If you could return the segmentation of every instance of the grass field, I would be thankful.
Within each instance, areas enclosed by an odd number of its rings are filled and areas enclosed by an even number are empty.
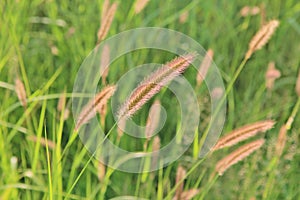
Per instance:
[[[192,195],[195,191],[194,199],[300,199],[300,147],[300,120],[298,110],[300,102],[300,92],[295,90],[300,64],[300,4],[297,0],[275,1],[265,0],[261,1],[255,0],[248,4],[241,0],[227,1],[206,1],[202,0],[184,1],[167,1],[150,0],[141,12],[135,13],[135,1],[110,0],[119,4],[106,38],[130,29],[142,27],[160,27],[175,30],[187,35],[202,45],[205,50],[212,49],[214,53],[213,60],[220,72],[227,92],[227,111],[222,136],[238,127],[255,122],[270,119],[276,121],[274,128],[254,137],[266,139],[264,145],[251,155],[228,169],[221,177],[216,173],[215,168],[218,161],[247,142],[220,150],[203,158],[198,158],[199,142],[210,118],[204,108],[194,143],[179,159],[167,166],[156,171],[144,173],[127,173],[102,165],[84,146],[75,129],[75,124],[72,112],[72,91],[78,71],[83,61],[97,45],[97,32],[101,25],[101,16],[104,10],[102,0],[91,1],[69,0],[64,1],[48,0],[23,1],[19,0],[2,0],[0,6],[0,200],[15,199],[106,199],[128,196],[147,199],[190,199],[181,193]],[[169,116],[163,128],[158,135],[161,147],[166,145],[174,137],[180,123],[178,102],[171,91],[163,90],[148,102],[132,119],[138,124],[145,125],[150,107],[154,100],[159,100]],[[113,63],[109,70],[107,84],[116,84],[120,77],[135,66],[147,63],[166,63],[177,55],[159,50],[138,50],[122,56]],[[274,19],[278,20],[280,24],[266,45],[260,50],[255,52],[243,67],[241,72],[237,73],[238,68],[242,62],[251,39],[264,23]],[[116,127],[110,130],[115,122],[108,106],[106,120],[101,122],[106,133],[110,132],[109,139],[119,146],[129,150],[143,150],[144,140],[133,138],[124,134],[121,138]],[[201,106],[209,105],[209,97],[205,86],[196,87],[196,71],[188,70],[184,75],[194,87]],[[266,72],[271,62],[275,62],[275,68],[281,72],[271,89],[266,86]],[[16,84],[16,78],[23,83],[26,95],[27,105],[23,106],[15,91],[22,87]],[[260,13],[241,16],[240,11],[245,6],[258,6]],[[286,140],[278,138],[281,127],[286,127]],[[66,98],[60,109],[56,108],[63,93]],[[149,151],[156,147],[152,137],[148,145]],[[277,152],[279,140],[284,147],[282,154]],[[99,89],[104,88],[103,84],[99,80]],[[183,176],[176,175],[181,169]]]

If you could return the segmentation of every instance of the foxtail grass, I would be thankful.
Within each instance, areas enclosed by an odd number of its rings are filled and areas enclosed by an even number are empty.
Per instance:
[[[118,119],[125,118],[129,118],[134,114],[150,99],[156,94],[173,79],[181,74],[189,67],[191,63],[195,58],[195,54],[188,54],[174,59],[160,68],[154,72],[147,78],[136,88],[134,90],[121,107],[118,112]]]
[[[248,59],[249,59],[254,52],[262,48],[269,40],[274,33],[276,29],[279,25],[279,21],[277,20],[271,20],[271,21],[264,25],[254,36],[250,41],[248,50],[245,56],[247,60]]]
[[[84,106],[82,110],[78,116],[78,119],[76,123],[75,130],[78,130],[83,124],[87,123],[90,119],[94,117],[96,113],[96,110],[98,110],[105,104],[106,104],[110,97],[114,94],[116,87],[114,86],[107,86],[100,92],[95,96],[95,98],[89,101],[86,106]]]
[[[256,134],[260,132],[264,132],[272,128],[274,128],[273,127],[275,123],[273,120],[264,120],[266,121],[261,121],[251,124],[246,125],[235,130],[234,130],[228,134],[219,139],[217,143],[214,147],[213,150],[216,150],[232,146],[238,143],[256,135]]]
[[[110,55],[110,47],[108,45],[104,45],[103,48],[101,56],[100,67],[100,71],[102,74],[101,76],[102,80],[102,84],[105,85],[106,85],[106,80],[108,75],[109,69]]]
[[[160,118],[161,107],[160,102],[159,100],[156,100],[151,107],[149,112],[146,124],[145,132],[145,136],[147,140],[154,134],[159,124]]]
[[[147,5],[148,4],[150,0],[136,0],[134,9],[135,13],[136,14],[140,13]]]
[[[266,84],[266,88],[269,90],[272,90],[273,89],[275,80],[279,78],[281,75],[280,71],[279,70],[275,68],[275,61],[274,63],[273,61],[268,64],[268,68],[265,75]]]
[[[27,104],[27,97],[24,85],[22,81],[18,78],[16,78],[15,81],[15,91],[20,102],[23,107],[26,108]]]
[[[284,126],[281,126],[278,136],[277,141],[275,148],[275,155],[279,157],[282,155],[286,142],[287,138],[287,130],[286,125],[282,125]]]
[[[295,90],[298,97],[300,97],[300,71],[299,69],[298,76],[296,82]]]
[[[98,31],[97,36],[98,40],[97,43],[100,43],[106,36],[109,30],[111,25],[117,9],[118,5],[117,3],[113,3],[109,8],[101,20],[101,25]]]
[[[257,6],[252,7],[248,6],[244,6],[240,11],[240,15],[243,17],[252,16],[256,15],[260,13],[260,8]]]
[[[255,141],[244,145],[233,152],[231,153],[227,156],[219,161],[218,162],[216,165],[216,170],[221,177],[227,169],[228,170],[231,166],[232,166],[242,160],[249,156],[252,153],[258,149],[264,144],[265,140],[264,139],[260,139]]]
[[[178,184],[179,182],[179,186],[176,188],[175,199],[181,199],[182,192],[184,187],[184,182],[181,182],[182,178],[183,180],[186,174],[186,170],[181,166],[178,166],[176,176],[176,182],[174,183]]]
[[[197,80],[197,86],[199,86],[203,81],[203,80],[205,77],[209,69],[209,68],[211,65],[213,58],[214,53],[212,49],[209,49],[206,54],[199,68],[199,69],[196,80]]]

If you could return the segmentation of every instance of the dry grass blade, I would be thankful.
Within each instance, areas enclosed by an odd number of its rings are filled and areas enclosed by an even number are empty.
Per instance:
[[[108,99],[112,96],[115,91],[116,87],[114,86],[107,86],[99,93],[95,96],[95,98],[88,102],[86,106],[85,105],[81,112],[78,116],[78,119],[76,123],[75,130],[78,130],[80,126],[81,126],[86,123],[92,118],[95,116],[96,112],[96,110],[99,110],[103,105],[107,103]]]
[[[254,136],[258,133],[260,132],[264,132],[272,128],[274,128],[273,127],[275,123],[273,120],[264,120],[266,121],[261,121],[251,124],[246,125],[235,130],[234,130],[228,134],[218,140],[217,144],[215,145],[213,149],[214,151],[225,147],[229,147],[234,145],[242,141]]]
[[[135,4],[135,14],[137,14],[141,12],[146,6],[150,0],[137,0]]]
[[[286,125],[283,125],[280,129],[276,145],[275,150],[276,155],[279,157],[281,156],[286,143],[287,136],[286,133],[287,135],[287,130]]]
[[[245,56],[246,59],[249,59],[254,52],[260,49],[266,44],[273,34],[278,26],[279,26],[279,21],[277,20],[272,20],[269,22],[260,29],[254,36],[250,41],[248,51]]]
[[[188,68],[190,64],[195,58],[195,54],[188,54],[181,57],[176,58],[170,62],[166,64],[153,73],[147,78],[136,88],[134,90],[129,97],[121,107],[118,113],[119,119],[125,117],[123,118],[128,118],[132,116],[136,112],[151,98],[160,91],[162,87],[169,83],[174,78],[182,73]]]
[[[23,107],[26,108],[27,104],[26,98],[27,99],[25,88],[23,83],[18,77],[15,81],[15,91],[20,102]]]
[[[300,97],[300,72],[299,70],[297,79],[296,83],[296,87],[295,88],[297,96]]]
[[[263,145],[265,141],[264,139],[260,139],[242,146],[218,162],[216,166],[216,170],[220,176],[229,168],[235,164],[249,156],[252,153]]]
[[[113,3],[111,7],[109,9],[104,17],[101,21],[101,26],[99,30],[98,31],[97,35],[98,39],[97,43],[100,43],[106,36],[108,32],[110,27],[116,11],[118,6],[117,3]]]
[[[182,166],[178,166],[176,176],[176,185],[181,181],[182,181],[182,178],[183,180],[186,174],[186,171]],[[182,192],[183,190],[184,184],[185,183],[181,182],[179,186],[176,189],[175,198],[180,199],[181,199]]]
[[[154,134],[156,129],[157,129],[160,119],[160,117],[161,105],[159,100],[156,100],[151,107],[149,113],[146,124],[145,133],[145,137],[148,139],[150,139],[153,134]]]
[[[209,69],[209,68],[211,65],[214,53],[212,49],[209,49],[206,54],[202,62],[197,75],[197,86],[199,86],[202,82],[206,75]]]

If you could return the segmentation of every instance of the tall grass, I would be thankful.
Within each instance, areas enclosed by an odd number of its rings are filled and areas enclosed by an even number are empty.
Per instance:
[[[299,190],[299,140],[300,122],[298,112],[300,104],[299,91],[299,39],[300,29],[299,2],[295,0],[252,2],[248,5],[243,1],[219,2],[196,0],[190,2],[148,1],[142,7],[142,1],[97,1],[92,4],[80,1],[34,1],[0,1],[0,176],[0,199],[107,199],[119,196],[135,196],[148,199],[177,199],[181,198],[208,199],[298,199],[300,195]],[[75,123],[71,114],[67,118],[71,102],[72,90],[77,71],[83,60],[98,42],[121,31],[143,26],[158,26],[173,29],[188,35],[213,52],[214,61],[220,70],[226,86],[228,114],[224,128],[224,133],[232,131],[238,127],[262,120],[269,119],[276,121],[274,128],[263,134],[254,135],[265,141],[264,145],[250,156],[231,166],[220,177],[215,171],[217,162],[251,142],[240,144],[207,154],[206,158],[195,160],[193,151],[200,148],[206,125],[200,124],[195,144],[177,161],[157,171],[140,174],[125,173],[105,166],[86,150],[75,130]],[[110,131],[110,140],[126,149],[139,148],[146,151],[161,148],[166,145],[180,127],[176,98],[167,90],[163,90],[141,108],[132,120],[142,125],[146,124],[151,104],[158,99],[167,112],[168,120],[158,135],[142,140],[134,139],[124,133],[118,135],[116,128]],[[122,56],[112,63],[103,84],[115,84],[119,77],[135,66],[145,63],[166,63],[176,56],[159,50],[141,50]],[[195,88],[201,106],[205,108],[209,98],[204,83],[197,85],[197,73],[191,69],[187,69],[184,75]],[[258,51],[260,45],[256,42],[249,43],[255,34],[268,36],[265,28],[270,21],[274,25],[274,19],[278,19],[280,24],[267,43]],[[272,91],[266,87],[265,73],[269,62],[273,62],[282,75],[274,81]],[[113,126],[114,122],[109,105],[101,122],[107,133]],[[241,9],[246,6],[253,8],[260,8],[260,13],[241,16]]]

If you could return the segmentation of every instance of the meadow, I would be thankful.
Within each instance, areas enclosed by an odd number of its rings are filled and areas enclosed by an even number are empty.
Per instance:
[[[13,199],[200,199],[300,199],[300,170],[300,120],[299,116],[300,98],[300,4],[297,0],[275,1],[266,0],[246,2],[239,0],[227,1],[205,0],[179,1],[138,0],[132,1],[111,0],[79,1],[35,0],[29,1],[5,0],[0,3],[0,200]],[[144,77],[132,77],[124,82],[130,84],[127,88],[121,84],[115,87],[123,75],[137,66],[149,63],[167,63],[176,73],[162,69],[162,77],[148,75],[157,82],[171,80],[176,76],[183,77],[189,81],[198,100],[201,112],[192,143],[182,156],[163,167],[156,162],[157,170],[133,173],[108,166],[96,159],[94,153],[88,150],[79,134],[83,125],[92,118],[97,119],[103,128],[107,138],[117,146],[128,151],[151,152],[164,147],[175,137],[180,145],[178,131],[181,127],[180,104],[173,93],[166,88],[156,88],[140,108],[131,108],[143,100],[143,96],[132,95],[139,100],[132,101],[128,108],[120,112],[123,116],[132,111],[130,118],[137,124],[142,126],[159,122],[154,120],[158,115],[152,105],[161,104],[167,117],[160,131],[155,136],[147,138],[135,138],[116,127],[113,105],[114,92],[126,99],[135,82],[142,81]],[[187,35],[202,46],[206,51],[200,52],[203,64],[207,55],[211,58],[205,61],[217,67],[225,87],[224,93],[226,114],[220,137],[215,147],[203,157],[199,157],[208,129],[215,124],[209,124],[211,117],[211,95],[195,69],[187,68],[195,54],[187,54],[184,61],[179,55],[159,49],[140,49],[124,54],[112,62],[97,83],[98,101],[85,110],[74,108],[73,93],[76,80],[83,62],[100,43],[119,33],[140,27],[157,27],[171,29]],[[109,56],[103,47],[104,56],[100,55],[99,66]],[[154,88],[141,88],[136,88],[146,94]],[[103,141],[93,139],[97,146],[102,146]],[[173,40],[170,45],[176,46],[179,41]],[[92,108],[96,108],[98,113],[91,113]],[[118,49],[110,47],[111,54]],[[145,159],[145,165],[152,166]]]

